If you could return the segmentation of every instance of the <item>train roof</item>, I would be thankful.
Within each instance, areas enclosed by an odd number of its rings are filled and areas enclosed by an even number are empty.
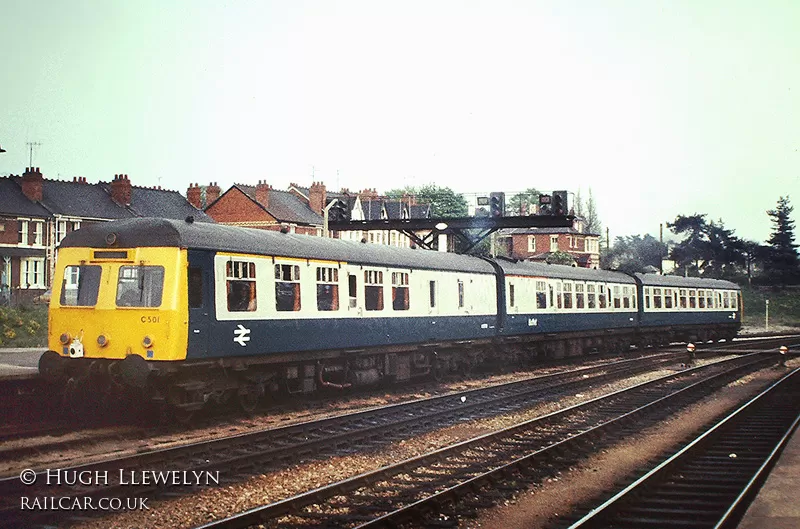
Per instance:
[[[695,288],[710,288],[723,289],[740,290],[739,285],[729,281],[715,279],[666,275],[636,273],[635,275],[641,280],[643,285],[648,286]]]
[[[636,283],[632,276],[619,272],[570,266],[527,261],[511,261],[499,259],[498,262],[506,275],[516,275],[566,279],[582,281],[601,281],[621,283]]]
[[[427,250],[400,248],[385,245],[369,244],[312,236],[284,233],[268,230],[204,223],[152,218],[135,218],[89,225],[68,234],[62,241],[60,247],[122,248],[149,247],[170,247],[295,258],[353,262],[366,264],[407,268],[445,270],[493,274],[493,267],[488,261],[475,257]],[[111,233],[115,235],[113,245],[108,245]]]

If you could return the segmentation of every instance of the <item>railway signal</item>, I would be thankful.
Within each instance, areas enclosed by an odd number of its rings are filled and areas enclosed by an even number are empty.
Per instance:
[[[568,191],[554,191],[552,195],[552,209],[553,215],[560,216],[564,216],[568,214]]]
[[[505,213],[505,193],[501,192],[492,192],[489,199],[490,203],[490,217],[503,217]]]

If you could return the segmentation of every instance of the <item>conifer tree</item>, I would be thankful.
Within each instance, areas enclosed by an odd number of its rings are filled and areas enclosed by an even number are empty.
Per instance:
[[[764,264],[767,277],[771,283],[789,284],[800,283],[800,258],[797,252],[798,246],[795,242],[794,229],[794,221],[790,218],[793,208],[789,203],[789,197],[779,197],[776,209],[767,211],[773,223],[773,232],[767,241],[768,247],[768,254]]]

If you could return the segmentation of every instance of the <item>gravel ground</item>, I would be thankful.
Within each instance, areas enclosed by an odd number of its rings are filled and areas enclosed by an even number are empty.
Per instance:
[[[404,460],[496,429],[505,427],[624,387],[670,373],[665,371],[635,377],[623,382],[597,388],[524,412],[462,424],[388,446],[378,453],[360,454],[321,461],[299,461],[293,467],[277,472],[254,476],[232,485],[218,488],[206,488],[184,497],[148,502],[149,510],[128,512],[81,524],[82,529],[170,527],[193,527],[262,504],[276,501],[308,490]],[[528,505],[521,511],[488,511],[485,517],[470,523],[469,527],[510,527],[515,518],[525,527],[539,527],[539,522],[556,515],[549,506],[558,506],[555,512],[607,488],[630,468],[636,468],[640,460],[652,452],[659,453],[669,440],[682,438],[681,430],[687,422],[704,422],[707,416],[704,408],[697,408],[687,412],[688,420],[684,417],[671,420],[669,429],[659,428],[654,437],[643,436],[644,445],[631,441],[628,446],[608,450],[576,471],[583,472],[572,477],[571,486],[564,488],[566,477],[560,476],[534,490],[535,495],[525,494],[515,501],[516,505]],[[730,404],[733,393],[752,390],[752,384],[736,383],[708,401],[716,404],[715,411]],[[778,374],[774,369],[752,378],[754,382]],[[549,501],[542,501],[548,493],[553,495]],[[595,476],[589,481],[584,474]]]
[[[308,410],[287,412],[268,410],[261,415],[231,419],[211,426],[188,428],[179,432],[153,429],[151,433],[138,427],[127,426],[95,428],[54,436],[49,435],[4,442],[0,446],[0,476],[16,475],[24,468],[60,468],[153,450],[173,447],[203,440],[214,439],[263,429],[279,427],[323,418],[348,412],[471,389],[488,385],[510,382],[564,370],[566,366],[542,368],[534,372],[526,371],[467,379],[439,384],[429,383],[410,391],[397,388],[390,393],[345,396],[340,395],[327,400],[310,401]],[[41,450],[33,452],[23,458],[9,459],[3,457],[3,450],[24,447],[29,449],[41,446]],[[581,363],[580,368],[609,362],[605,360]],[[56,442],[61,444],[56,450],[46,445]]]

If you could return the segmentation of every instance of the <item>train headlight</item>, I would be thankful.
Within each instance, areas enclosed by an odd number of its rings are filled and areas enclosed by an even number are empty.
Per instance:
[[[99,335],[97,339],[97,343],[100,347],[104,347],[108,345],[109,341],[109,338],[105,335]]]
[[[71,337],[69,333],[62,333],[59,338],[59,340],[62,345],[66,345],[71,341]]]
[[[151,348],[153,345],[153,341],[151,337],[147,336],[146,335],[143,339],[142,343],[145,348]]]

